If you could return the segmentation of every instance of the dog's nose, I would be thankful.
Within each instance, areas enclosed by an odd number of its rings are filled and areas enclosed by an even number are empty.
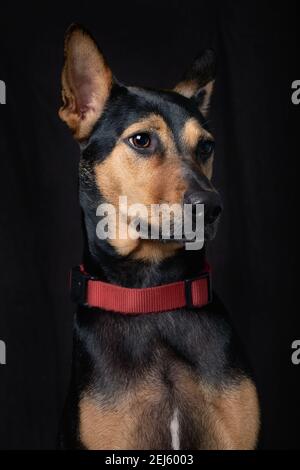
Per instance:
[[[220,214],[222,210],[222,205],[220,197],[218,193],[213,190],[208,191],[186,192],[184,199],[184,203],[191,204],[196,207],[197,204],[204,204],[204,218],[205,224],[209,225],[216,221]]]

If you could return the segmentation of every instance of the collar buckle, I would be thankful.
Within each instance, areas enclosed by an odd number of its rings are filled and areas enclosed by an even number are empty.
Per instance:
[[[206,279],[207,283],[207,304],[211,303],[212,301],[212,291],[211,272],[209,271],[207,272],[206,272],[201,275],[194,278],[184,280],[185,292],[186,307],[191,308],[195,308],[198,306],[193,303],[192,286],[193,282],[202,279]]]
[[[85,274],[81,271],[80,267],[78,266],[73,268],[71,274],[71,300],[76,303],[82,305],[86,304],[87,285],[88,279],[89,281],[89,276]]]

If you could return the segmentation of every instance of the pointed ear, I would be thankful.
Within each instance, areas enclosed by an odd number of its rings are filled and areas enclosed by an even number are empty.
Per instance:
[[[100,117],[111,90],[113,79],[111,71],[107,65],[104,58],[92,36],[83,28],[78,25],[72,25],[66,32],[64,49],[65,61],[62,76],[62,93],[63,105],[59,111],[59,116],[71,129],[76,139],[81,140],[87,138],[91,132],[96,122]]]
[[[215,54],[213,50],[207,48],[205,51],[197,56],[192,65],[188,70],[181,81],[176,86],[173,90],[188,98],[192,98],[197,102],[200,112],[205,116],[208,111],[214,83],[216,68]]]

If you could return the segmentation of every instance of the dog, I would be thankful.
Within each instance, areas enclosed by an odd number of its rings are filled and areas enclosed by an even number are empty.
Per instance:
[[[165,449],[208,449],[254,449],[257,443],[260,417],[256,388],[226,311],[214,292],[211,296],[210,272],[205,259],[205,247],[200,250],[185,250],[186,239],[168,239],[123,238],[118,236],[105,239],[97,238],[97,207],[102,203],[109,203],[120,213],[119,196],[126,196],[129,204],[139,203],[147,206],[163,202],[169,204],[204,204],[205,222],[205,242],[214,237],[222,207],[220,197],[211,182],[214,151],[214,141],[208,125],[207,116],[215,78],[215,58],[212,50],[206,50],[198,56],[181,81],[171,90],[155,90],[124,85],[115,78],[92,35],[80,25],[71,25],[65,36],[65,60],[62,75],[62,105],[58,115],[66,123],[80,147],[79,194],[83,214],[84,248],[82,267],[73,270],[72,281],[73,298],[78,304],[75,320],[72,376],[62,424],[61,447],[68,449]]]

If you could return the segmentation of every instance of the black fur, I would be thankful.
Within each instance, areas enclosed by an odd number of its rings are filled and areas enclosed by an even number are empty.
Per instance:
[[[245,365],[240,347],[223,306],[214,294],[213,302],[201,310],[185,309],[157,314],[127,316],[82,306],[78,308],[75,319],[74,336],[74,348],[72,380],[63,423],[62,446],[66,448],[82,448],[78,435],[78,402],[83,391],[90,389],[101,391],[109,404],[122,395],[124,389],[132,384],[155,364],[171,396],[174,383],[170,364],[174,358],[178,359],[203,380],[217,388],[237,381],[249,372]],[[107,241],[100,241],[96,236],[95,228],[97,223],[95,209],[103,199],[95,184],[93,170],[94,163],[104,159],[111,152],[118,137],[124,129],[142,117],[154,112],[163,116],[173,133],[178,150],[182,150],[179,137],[180,131],[188,118],[194,117],[207,129],[207,122],[198,109],[196,101],[185,98],[173,92],[157,91],[127,88],[115,83],[105,109],[88,140],[81,143],[81,165],[83,170],[80,180],[80,200],[83,211],[85,244],[83,262],[88,272],[108,282],[128,287],[149,287],[197,276],[203,270],[204,250],[196,252],[182,249],[177,255],[158,264],[137,261],[118,255]],[[193,419],[187,411],[184,415],[182,448],[192,449],[195,445]],[[160,448],[168,448],[171,444],[161,430]],[[202,175],[199,182],[205,186],[211,184]]]

